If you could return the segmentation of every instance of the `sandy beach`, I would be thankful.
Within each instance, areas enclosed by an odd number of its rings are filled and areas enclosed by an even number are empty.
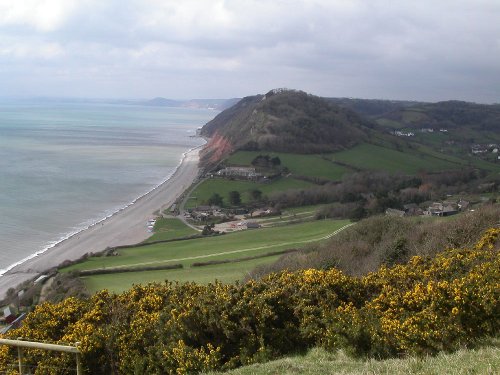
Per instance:
[[[67,260],[76,260],[86,253],[101,251],[108,247],[138,243],[150,236],[147,230],[147,220],[152,217],[155,211],[169,207],[179,195],[191,185],[198,175],[199,171],[198,165],[200,148],[196,148],[187,153],[180,165],[170,179],[139,199],[135,203],[120,211],[103,221],[59,243],[45,252],[15,267],[0,277],[0,298],[4,297],[8,289],[37,276]]]

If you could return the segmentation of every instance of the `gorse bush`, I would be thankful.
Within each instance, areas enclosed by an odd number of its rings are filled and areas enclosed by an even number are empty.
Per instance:
[[[336,269],[282,272],[242,284],[222,284],[168,283],[134,287],[125,293],[117,295],[103,291],[86,300],[70,298],[56,304],[41,304],[26,319],[22,327],[9,333],[8,337],[55,342],[80,342],[86,374],[180,374],[231,368],[246,364],[264,361],[319,346],[332,351],[341,348],[356,356],[390,357],[405,354],[428,355],[474,343],[479,338],[498,334],[500,319],[500,288],[499,227],[487,231],[475,245],[467,249],[449,249],[433,257],[413,257],[406,263],[380,269],[363,277],[350,276]],[[69,356],[26,349],[26,360],[37,368],[36,374],[65,374],[75,361]],[[15,350],[0,346],[0,371],[7,371],[15,360]]]
[[[449,218],[436,220],[425,217],[404,218],[384,216],[379,216],[367,218],[323,243],[317,244],[312,244],[300,251],[282,256],[275,263],[259,266],[249,273],[251,278],[260,278],[270,273],[286,270],[293,271],[311,268],[320,269],[337,268],[352,276],[362,276],[379,269],[383,264],[390,266],[400,263],[406,263],[414,256],[432,257],[444,249],[451,248],[465,248],[472,247],[486,229],[498,224],[500,216],[500,204],[482,206],[474,212],[469,212]]]

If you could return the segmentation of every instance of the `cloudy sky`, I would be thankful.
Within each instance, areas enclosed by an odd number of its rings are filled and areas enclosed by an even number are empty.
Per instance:
[[[500,0],[224,0],[0,0],[0,97],[46,96],[53,97],[142,98],[160,96],[177,99],[238,97],[266,92],[275,87],[295,88],[323,96],[421,100],[432,101],[455,99],[489,103],[500,102]]]

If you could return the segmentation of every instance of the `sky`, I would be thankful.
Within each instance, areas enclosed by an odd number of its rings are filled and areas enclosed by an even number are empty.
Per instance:
[[[319,96],[415,100],[423,101],[462,100],[484,103],[500,103],[500,0],[186,0],[0,0],[0,97],[55,97],[145,99],[159,96],[174,99],[242,97],[266,92],[274,88],[299,89]]]

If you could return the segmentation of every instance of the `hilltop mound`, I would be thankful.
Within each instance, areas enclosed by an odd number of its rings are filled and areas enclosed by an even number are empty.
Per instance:
[[[201,135],[212,138],[205,150],[203,157],[206,162],[215,162],[235,150],[263,150],[279,152],[308,153],[332,152],[352,147],[356,144],[367,139],[367,134],[371,124],[349,109],[339,107],[325,99],[301,91],[289,90],[272,90],[266,94],[246,97],[230,108],[222,112],[203,127]]]

